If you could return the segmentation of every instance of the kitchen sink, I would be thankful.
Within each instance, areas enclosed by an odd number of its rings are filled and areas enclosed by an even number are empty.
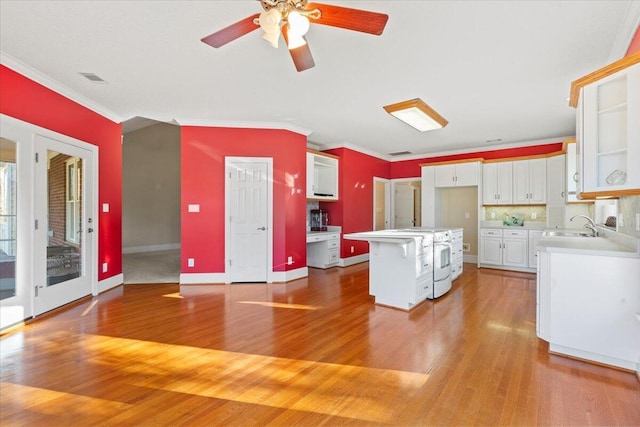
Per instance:
[[[548,237],[594,237],[591,232],[571,231],[547,231],[543,234]]]

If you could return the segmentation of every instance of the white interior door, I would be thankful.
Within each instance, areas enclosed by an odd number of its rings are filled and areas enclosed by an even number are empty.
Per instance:
[[[268,278],[269,263],[271,258],[269,247],[271,228],[269,210],[269,195],[270,159],[227,159],[227,175],[228,183],[227,188],[228,224],[227,231],[228,276],[230,282],[266,282]]]
[[[415,202],[414,187],[407,185],[399,185],[395,184],[395,191],[394,207],[395,215],[395,228],[407,228],[414,227],[414,212],[415,214],[414,205]]]
[[[94,153],[89,149],[36,134],[34,143],[36,156],[35,175],[34,273],[35,288],[34,315],[40,314],[91,294],[96,274],[95,263],[95,224]]]

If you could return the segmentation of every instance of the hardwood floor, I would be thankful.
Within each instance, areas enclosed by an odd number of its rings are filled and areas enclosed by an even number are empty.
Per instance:
[[[535,275],[480,269],[469,263],[449,294],[435,301],[428,301],[408,313],[375,305],[368,293],[368,263],[342,269],[310,270],[310,277],[285,284],[256,284],[191,286],[165,285],[124,285],[2,336],[1,341],[0,423],[7,425],[345,425],[637,425],[640,421],[640,383],[633,374],[548,354],[546,344],[535,336]]]

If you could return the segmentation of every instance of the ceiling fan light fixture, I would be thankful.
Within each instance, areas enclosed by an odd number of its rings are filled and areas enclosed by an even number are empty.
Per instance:
[[[308,18],[296,11],[291,11],[288,15],[287,20],[289,27],[290,31],[303,37],[308,31],[310,27],[310,23]]]
[[[383,107],[388,113],[416,129],[422,132],[443,128],[449,123],[439,114],[420,99],[416,98],[411,100],[389,105]]]
[[[297,33],[288,26],[287,36],[286,39],[287,45],[289,50],[292,50],[298,48],[307,44],[306,40],[304,39],[303,35]]]
[[[270,43],[270,45],[274,48],[278,48],[278,45],[280,34],[279,32],[273,32],[269,33],[265,32],[264,34],[263,32],[262,38]]]
[[[259,17],[259,24],[262,30],[266,33],[278,33],[280,30],[280,26],[282,19],[282,15],[278,10],[274,8],[267,11],[262,12]]]

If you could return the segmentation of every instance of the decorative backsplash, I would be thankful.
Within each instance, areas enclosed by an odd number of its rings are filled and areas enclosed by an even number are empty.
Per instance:
[[[528,222],[542,222],[546,223],[547,218],[546,215],[546,206],[513,205],[507,206],[485,206],[485,216],[484,220],[489,221],[502,221],[507,216],[520,215],[524,220],[525,224]],[[531,218],[535,215],[535,219]]]
[[[626,197],[621,197],[618,201],[618,232],[633,236],[640,238],[640,231],[636,231],[636,214],[640,213],[640,196],[628,196]],[[623,216],[623,224],[620,226],[619,218],[621,213]]]

